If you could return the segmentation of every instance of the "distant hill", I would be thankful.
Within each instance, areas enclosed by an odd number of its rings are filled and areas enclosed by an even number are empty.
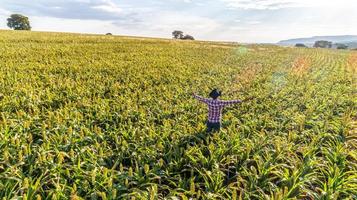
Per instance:
[[[343,44],[345,44],[351,49],[356,49],[357,47],[357,41],[355,42],[347,42]]]
[[[281,45],[288,46],[292,46],[298,43],[302,43],[308,46],[313,46],[314,42],[318,40],[325,40],[330,41],[334,43],[341,43],[346,44],[349,46],[353,46],[353,47],[357,46],[357,35],[342,35],[338,36],[317,36],[306,38],[300,38],[285,40],[280,41],[276,44]]]

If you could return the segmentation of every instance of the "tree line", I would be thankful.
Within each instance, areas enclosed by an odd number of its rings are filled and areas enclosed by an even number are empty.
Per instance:
[[[172,35],[174,39],[189,40],[194,40],[194,37],[190,35],[186,34],[185,36],[183,31],[176,30],[172,32]]]
[[[334,44],[330,41],[322,40],[318,40],[317,42],[316,40],[313,46],[315,48],[333,48],[331,47],[336,46],[337,49],[347,49],[349,48],[348,45],[341,43],[336,43]],[[308,47],[304,44],[302,43],[298,43],[294,46],[297,47],[303,47],[307,48]]]

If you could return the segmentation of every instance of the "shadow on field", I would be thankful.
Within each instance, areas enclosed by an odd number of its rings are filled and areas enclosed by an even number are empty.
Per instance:
[[[205,130],[202,131],[198,132],[192,135],[187,135],[189,136],[184,137],[179,141],[178,146],[179,147],[196,146],[194,145],[199,144],[204,143],[206,146],[208,143],[207,139],[208,139],[215,134],[218,134],[213,132],[208,132]]]

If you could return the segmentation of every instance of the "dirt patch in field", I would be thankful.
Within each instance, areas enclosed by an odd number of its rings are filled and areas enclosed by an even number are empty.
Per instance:
[[[292,66],[292,74],[298,76],[302,76],[307,73],[311,66],[311,59],[307,57],[299,57],[295,59]]]

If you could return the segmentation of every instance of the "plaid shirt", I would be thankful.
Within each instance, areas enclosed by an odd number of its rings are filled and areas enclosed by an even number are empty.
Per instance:
[[[226,106],[235,104],[243,102],[240,100],[228,100],[230,101],[221,100],[215,99],[217,100],[212,99],[204,98],[200,96],[196,95],[193,96],[198,100],[207,104],[209,109],[208,117],[208,121],[212,123],[220,123],[221,119],[221,115],[222,109]]]

